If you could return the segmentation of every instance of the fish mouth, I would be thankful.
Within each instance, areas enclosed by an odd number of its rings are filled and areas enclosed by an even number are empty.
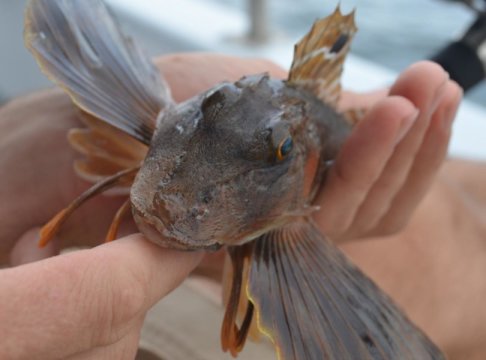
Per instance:
[[[218,250],[224,245],[215,240],[202,242],[202,241],[192,242],[183,240],[175,236],[171,236],[170,232],[159,219],[138,210],[136,206],[132,206],[132,213],[137,226],[144,236],[150,241],[161,247],[185,251],[198,251],[200,250],[213,252]]]

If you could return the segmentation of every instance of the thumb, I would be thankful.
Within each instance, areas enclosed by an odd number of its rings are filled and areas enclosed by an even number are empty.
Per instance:
[[[127,335],[149,308],[181,283],[200,261],[203,253],[180,252],[161,248],[145,240],[141,235],[137,234],[88,250],[78,251],[10,269],[0,270],[0,308],[5,316],[0,323],[0,336],[2,343],[0,350],[0,358],[6,358],[10,349],[20,356],[14,358],[30,358],[29,354],[37,354],[38,358],[66,358],[70,355],[90,350],[96,347],[114,344]],[[25,239],[34,239],[32,234],[26,234]],[[11,329],[21,329],[22,336]],[[19,259],[26,259],[27,255],[21,255]]]

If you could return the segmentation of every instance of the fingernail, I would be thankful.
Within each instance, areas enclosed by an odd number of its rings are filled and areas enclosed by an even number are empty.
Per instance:
[[[420,113],[419,109],[415,108],[413,112],[402,119],[400,125],[397,135],[396,139],[396,143],[399,143],[406,135],[410,129],[417,119]]]
[[[449,73],[445,71],[444,72],[444,78],[443,80],[436,90],[434,95],[432,99],[432,102],[430,108],[430,113],[431,113],[436,110],[437,107],[445,94],[446,86],[450,79]]]

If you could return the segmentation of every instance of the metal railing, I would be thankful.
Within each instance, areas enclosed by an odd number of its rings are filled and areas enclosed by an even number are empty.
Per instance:
[[[270,38],[271,34],[269,17],[268,10],[268,0],[247,0],[248,13],[250,20],[250,27],[248,35],[249,40],[254,43],[258,44],[262,44],[267,42]]]

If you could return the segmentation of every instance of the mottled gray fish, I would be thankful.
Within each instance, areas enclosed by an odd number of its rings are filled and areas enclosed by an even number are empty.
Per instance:
[[[181,104],[174,103],[167,85],[155,67],[130,38],[125,36],[101,0],[30,0],[26,14],[25,41],[45,73],[72,97],[87,127],[70,131],[69,140],[86,157],[74,163],[77,173],[84,178],[97,183],[43,227],[41,243],[46,244],[70,214],[88,198],[112,188],[130,189],[130,198],[116,215],[108,237],[114,238],[122,214],[131,209],[140,230],[150,240],[163,246],[186,250],[214,250],[226,244],[232,261],[232,280],[222,332],[223,349],[235,355],[241,350],[251,328],[273,340],[280,359],[443,359],[443,354],[403,314],[386,295],[344,257],[318,230],[310,215],[318,209],[312,204],[321,188],[328,164],[332,162],[351,128],[346,116],[336,112],[343,63],[355,31],[354,14],[343,16],[338,9],[330,16],[316,22],[309,33],[296,45],[294,59],[288,80],[275,80],[265,74],[245,77],[234,83],[223,83]]]

